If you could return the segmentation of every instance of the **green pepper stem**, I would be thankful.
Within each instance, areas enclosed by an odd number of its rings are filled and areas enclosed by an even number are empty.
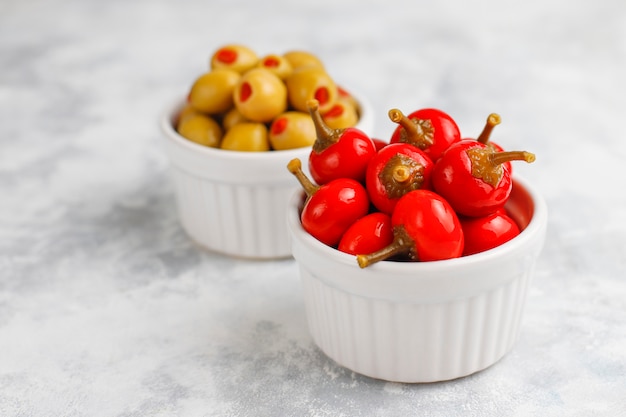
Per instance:
[[[315,127],[316,133],[316,139],[312,147],[315,152],[319,153],[338,141],[344,129],[333,129],[326,124],[319,110],[319,101],[315,99],[307,100],[307,107]]]
[[[535,161],[535,155],[532,153],[524,151],[506,151],[502,152],[495,152],[490,154],[489,157],[490,162],[495,165],[499,165],[510,161],[519,160],[531,163]]]
[[[300,159],[294,158],[288,163],[287,167],[289,171],[297,178],[308,197],[311,197],[320,187],[316,185],[306,176],[302,170],[302,165]]]
[[[372,265],[374,263],[388,259],[396,255],[410,253],[415,246],[415,243],[405,230],[402,225],[394,227],[394,239],[389,245],[379,250],[369,254],[360,254],[356,256],[358,265],[362,268]]]
[[[489,141],[492,132],[495,126],[499,125],[501,123],[501,119],[499,115],[495,113],[491,113],[488,117],[485,125],[482,132],[477,139],[477,141],[483,144],[487,144]]]
[[[391,121],[400,125],[406,132],[408,142],[418,146],[418,147],[423,148],[433,145],[433,140],[431,136],[425,133],[423,124],[418,119],[414,120],[411,119],[405,115],[398,109],[395,108],[388,111],[388,115]]]

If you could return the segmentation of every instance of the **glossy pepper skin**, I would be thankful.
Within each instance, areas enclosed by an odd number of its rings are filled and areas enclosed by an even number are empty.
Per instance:
[[[446,201],[434,192],[427,190],[418,190],[408,194],[397,204],[392,217],[392,225],[396,228],[400,226],[404,228],[407,234],[412,237],[415,242],[415,258],[421,261],[431,261],[455,258],[461,256],[464,245],[464,238],[458,217],[452,208]]]
[[[357,255],[357,262],[362,269],[373,263],[400,255],[410,260],[417,261],[435,261],[456,258],[462,255],[464,244],[463,231],[458,217],[447,201],[437,194],[429,190],[420,189],[405,194],[398,202],[391,217],[394,237],[393,242],[381,250],[373,253]]]
[[[431,189],[431,172],[434,164],[424,151],[410,144],[404,143],[393,143],[384,147],[371,159],[366,172],[366,187],[372,204],[380,211],[391,215],[397,202],[404,194],[417,189]]]
[[[358,128],[331,129],[325,123],[319,111],[317,100],[309,100],[308,105],[311,116],[315,125],[317,137],[309,156],[309,170],[314,181],[321,185],[338,178],[349,178],[364,183],[366,170],[370,159],[376,154],[376,146],[370,137]]]
[[[430,108],[423,108],[415,111],[406,116],[399,109],[391,109],[388,114],[390,119],[398,125],[392,134],[390,139],[390,143],[395,143],[400,142],[413,144],[424,151],[435,163],[446,149],[453,144],[461,140],[460,130],[454,119],[448,114],[438,109]]]
[[[391,223],[391,217],[387,214],[379,212],[374,212],[364,216],[359,219],[348,228],[342,237],[338,246],[338,250],[349,254],[356,255],[362,253],[371,253],[380,250],[393,242],[393,233]]]
[[[512,160],[524,160],[532,163],[536,157],[531,153],[519,151],[503,152],[497,152],[492,148],[474,140],[463,140],[451,146],[435,164],[432,173],[432,184],[435,191],[447,200],[458,214],[471,217],[478,217],[490,214],[503,207],[509,196],[512,188],[511,172],[503,163]]]
[[[304,230],[326,245],[333,247],[337,245],[348,228],[356,221],[368,213],[370,204],[367,192],[362,184],[355,180],[348,178],[340,178],[319,186],[312,183],[302,171],[300,159],[294,159],[288,163],[288,169],[298,179],[307,195],[301,214],[301,222]]]
[[[501,245],[516,237],[520,232],[519,225],[508,215],[504,209],[500,209],[493,213],[486,216],[478,217],[460,217],[461,225],[463,229],[465,241],[463,256],[466,256],[483,252]]]

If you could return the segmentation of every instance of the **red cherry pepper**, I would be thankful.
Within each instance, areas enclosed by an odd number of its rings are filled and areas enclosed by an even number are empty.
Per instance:
[[[373,212],[359,219],[348,228],[341,239],[338,246],[338,250],[349,254],[356,255],[362,253],[371,253],[379,250],[390,244],[393,240],[393,235],[390,216],[384,213],[378,212]]]
[[[304,230],[328,246],[336,246],[345,232],[354,222],[368,213],[370,205],[366,190],[362,184],[355,180],[347,178],[340,178],[319,186],[312,183],[307,176],[303,173],[300,160],[296,158],[288,162],[288,170],[295,175],[305,191],[307,198],[301,213],[301,220]]]
[[[317,136],[309,156],[309,170],[314,181],[321,185],[338,178],[351,178],[361,182],[365,181],[365,174],[368,162],[376,153],[376,148],[371,138],[361,130],[353,127],[341,129],[331,129],[324,121],[319,111],[319,102],[311,99],[308,103],[309,111],[315,125]]]
[[[461,138],[458,126],[452,117],[440,110],[431,108],[426,108],[415,111],[406,116],[399,109],[393,109],[389,111],[389,118],[394,122],[399,124],[391,135],[390,143],[403,142],[412,144],[425,151],[428,156],[435,162],[451,144],[458,142]]]
[[[489,215],[480,217],[460,217],[461,225],[463,229],[465,241],[463,256],[479,253],[496,247],[510,240],[519,235],[520,231],[519,227],[513,219],[509,217],[503,208]]]
[[[511,174],[507,167],[502,165],[507,161],[522,160],[530,163],[535,160],[535,155],[531,153],[522,151],[495,152],[493,148],[474,140],[463,140],[451,146],[434,165],[431,178],[433,189],[447,200],[458,214],[473,217],[485,216],[503,207],[510,194],[512,186]]]
[[[380,150],[370,161],[366,175],[366,187],[372,204],[380,211],[391,215],[397,202],[404,194],[417,189],[431,189],[431,172],[434,164],[422,150],[408,143],[392,143]]]
[[[405,255],[409,260],[424,261],[444,260],[458,257],[462,255],[464,243],[463,232],[458,218],[454,211],[447,201],[437,194],[429,190],[415,190],[404,195],[398,202],[392,216],[392,222],[394,238],[392,243],[381,250],[368,254],[357,255],[357,262],[362,269],[373,263],[400,255]]]

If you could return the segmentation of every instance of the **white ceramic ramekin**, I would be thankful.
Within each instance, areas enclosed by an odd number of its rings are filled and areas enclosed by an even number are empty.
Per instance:
[[[511,350],[518,337],[521,321],[535,262],[543,246],[547,222],[547,208],[541,196],[522,178],[516,178],[507,208],[523,229],[518,237],[492,250],[462,258],[433,262],[379,262],[363,269],[359,268],[355,257],[325,246],[303,230],[299,219],[298,206],[301,202],[301,193],[295,193],[290,201],[288,222],[292,237],[293,255],[299,266],[309,327],[313,340],[330,358],[348,369],[370,377],[397,382],[430,382],[448,380],[466,376],[491,366]]]
[[[160,126],[165,138],[165,148],[171,162],[179,215],[183,228],[196,243],[209,250],[231,256],[254,259],[273,259],[291,257],[290,238],[286,223],[286,212],[289,199],[300,187],[285,167],[292,158],[301,158],[305,169],[311,147],[289,150],[261,152],[239,152],[210,148],[196,144],[180,136],[173,127],[173,122],[185,101],[178,100],[161,117]],[[362,97],[355,95],[360,107],[361,116],[357,127],[369,134],[373,128],[373,118],[370,103]]]

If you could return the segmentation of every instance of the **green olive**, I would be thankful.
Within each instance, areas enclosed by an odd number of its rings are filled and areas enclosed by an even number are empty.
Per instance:
[[[258,61],[258,56],[252,49],[246,46],[237,44],[233,44],[229,45],[225,45],[214,52],[210,59],[210,68],[212,69],[223,68],[230,69],[242,74],[248,70],[256,66]]]
[[[234,102],[236,107],[243,116],[252,121],[257,122],[268,123],[287,109],[287,89],[284,83],[274,74],[268,70],[263,68],[255,68],[242,75],[234,90]]]
[[[328,111],[337,100],[338,94],[338,90],[336,85],[328,73],[322,69],[315,67],[304,67],[295,70],[285,81],[287,88],[289,102],[294,109],[304,112],[308,112],[307,102],[312,99],[316,99],[319,103],[319,109],[321,113]]]
[[[191,105],[199,111],[210,114],[216,114],[225,112],[229,110],[233,107],[233,92],[237,83],[240,79],[241,75],[233,70],[225,69],[218,69],[207,72],[196,79],[191,88],[189,95],[189,101]]]
[[[271,145],[274,150],[283,150],[303,147],[312,146],[316,139],[316,133],[315,126],[311,117],[308,113],[296,111],[288,111],[277,117],[272,123],[269,129],[269,140]]]
[[[340,86],[337,86],[338,92],[338,100],[342,101],[341,100],[349,102],[357,111],[358,114],[360,110],[359,104],[355,97],[348,91]]]
[[[202,114],[189,103],[186,103],[183,107],[179,112],[176,117],[174,125],[177,126],[185,119],[191,116],[196,116],[194,115]]]
[[[210,147],[219,147],[223,132],[219,123],[209,116],[200,114],[193,115],[189,115],[180,121],[177,130],[180,135],[193,142]]]
[[[340,98],[328,111],[322,114],[323,119],[330,128],[335,129],[342,129],[355,126],[359,119],[357,111],[351,101]]]
[[[236,107],[234,107],[224,115],[222,119],[222,126],[225,130],[229,130],[233,126],[239,123],[248,122],[249,120],[242,115]]]
[[[234,125],[226,132],[222,140],[221,149],[237,151],[257,152],[262,151],[269,151],[270,147],[268,139],[268,131],[266,125],[262,123],[246,122]]]
[[[286,78],[292,73],[293,69],[289,61],[284,57],[279,55],[273,54],[269,54],[260,59],[257,65],[259,67],[264,68],[272,72],[282,80],[286,79]]]
[[[315,55],[309,52],[300,50],[294,50],[286,52],[283,56],[291,65],[293,69],[304,67],[315,67],[319,68],[324,69],[324,66],[321,60]]]

